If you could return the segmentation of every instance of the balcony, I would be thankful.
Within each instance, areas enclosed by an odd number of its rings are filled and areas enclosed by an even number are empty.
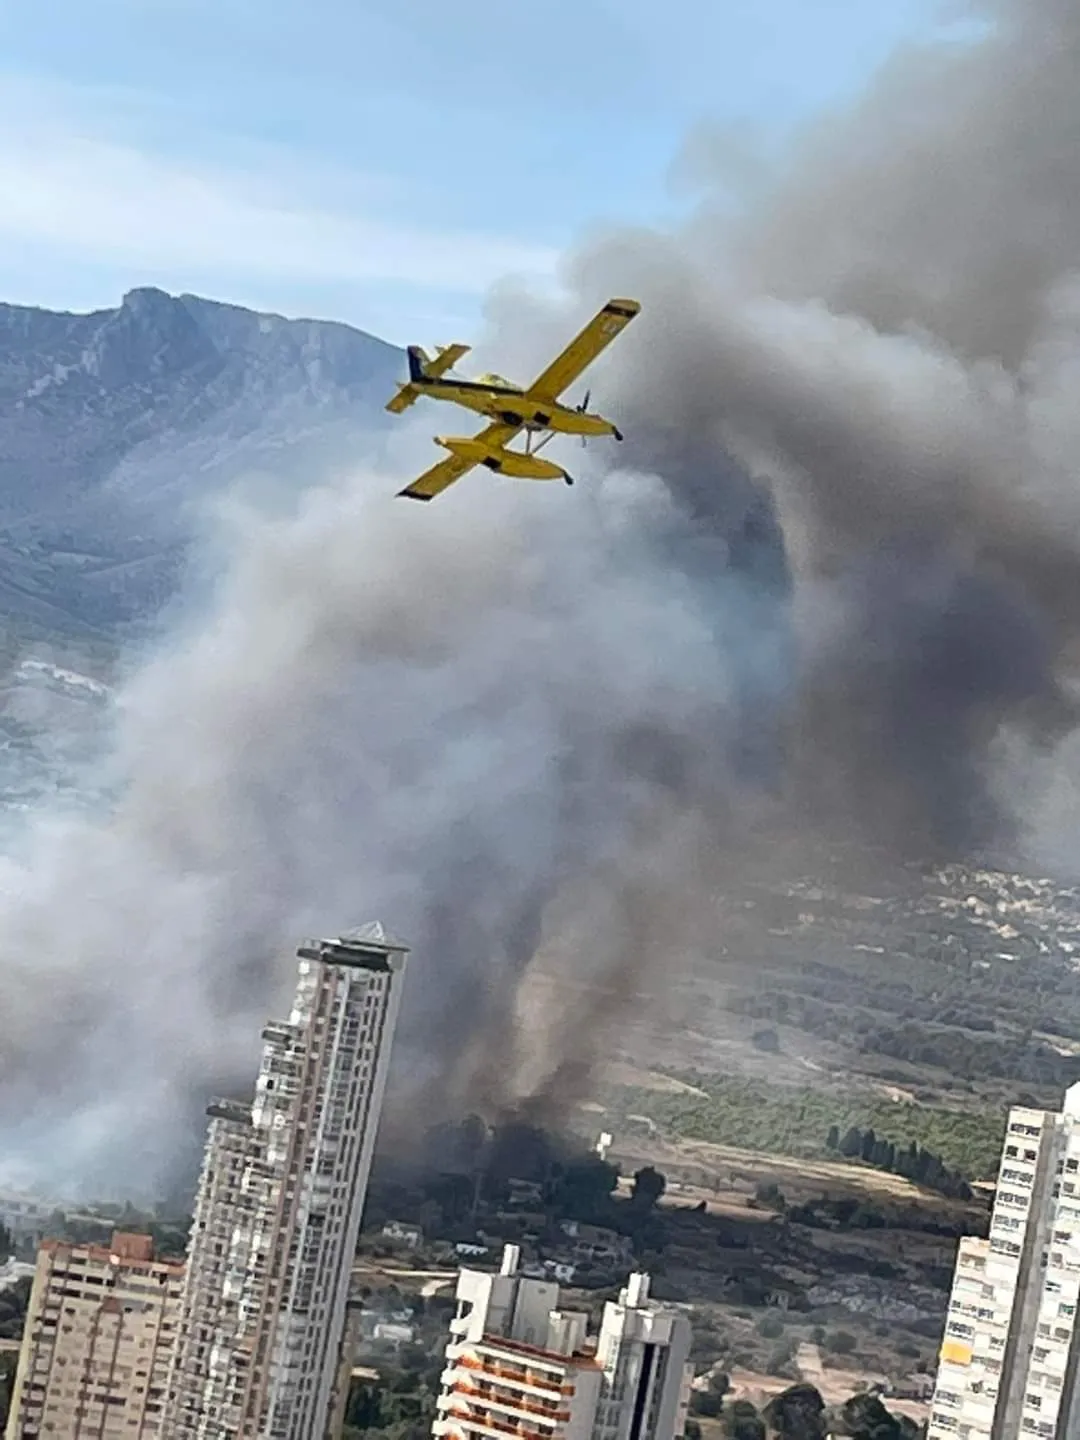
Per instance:
[[[443,1427],[452,1426],[465,1432],[497,1440],[507,1437],[517,1440],[552,1440],[552,1430],[539,1430],[522,1423],[505,1422],[485,1413],[479,1413],[463,1405],[451,1403],[446,1409]]]

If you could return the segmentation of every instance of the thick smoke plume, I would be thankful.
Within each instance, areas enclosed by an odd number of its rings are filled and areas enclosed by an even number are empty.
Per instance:
[[[1075,380],[1080,373],[1080,19],[1066,0],[1003,0],[979,8],[984,34],[898,57],[856,110],[816,129],[740,211],[709,196],[684,234],[612,236],[576,259],[574,317],[516,303],[499,311],[500,369],[514,344],[525,374],[594,300],[622,291],[646,302],[595,388],[630,436],[615,469],[570,492],[471,481],[428,509],[392,501],[397,475],[338,478],[289,520],[236,517],[234,559],[212,608],[136,677],[122,696],[114,761],[123,796],[107,822],[40,822],[2,904],[4,1150],[38,1178],[93,1186],[163,1182],[197,1125],[205,1091],[249,1079],[261,1019],[285,1002],[296,941],[378,916],[416,949],[401,1059],[407,1085],[454,1107],[528,1102],[541,1115],[581,1092],[609,1025],[635,995],[663,987],[687,956],[715,952],[718,898],[767,855],[811,853],[824,835],[900,860],[1032,845],[1038,787],[1072,744],[1080,559]]]

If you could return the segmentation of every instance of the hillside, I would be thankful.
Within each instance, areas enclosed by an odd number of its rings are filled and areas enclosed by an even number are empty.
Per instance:
[[[23,635],[98,639],[148,616],[172,593],[200,501],[243,474],[272,472],[277,480],[301,484],[311,465],[356,453],[378,425],[402,357],[395,347],[343,324],[268,316],[187,295],[173,297],[155,288],[132,289],[116,309],[74,315],[0,304],[0,616]]]

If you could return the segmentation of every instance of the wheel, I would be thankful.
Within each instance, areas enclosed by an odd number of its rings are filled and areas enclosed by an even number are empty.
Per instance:
[[[613,436],[616,441],[619,442],[623,441],[624,437],[621,431],[617,428],[613,426]]]
[[[573,478],[566,474],[564,477],[565,484],[568,486],[573,486],[574,482]]]

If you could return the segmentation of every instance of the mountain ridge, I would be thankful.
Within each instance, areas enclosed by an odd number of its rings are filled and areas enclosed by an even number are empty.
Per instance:
[[[194,505],[244,473],[270,467],[303,483],[304,471],[365,446],[383,429],[382,404],[401,368],[402,352],[390,343],[338,321],[294,319],[144,285],[129,290],[116,308],[69,313],[0,303],[0,608],[7,622],[35,634],[90,638],[140,623],[173,593],[192,530]]]

